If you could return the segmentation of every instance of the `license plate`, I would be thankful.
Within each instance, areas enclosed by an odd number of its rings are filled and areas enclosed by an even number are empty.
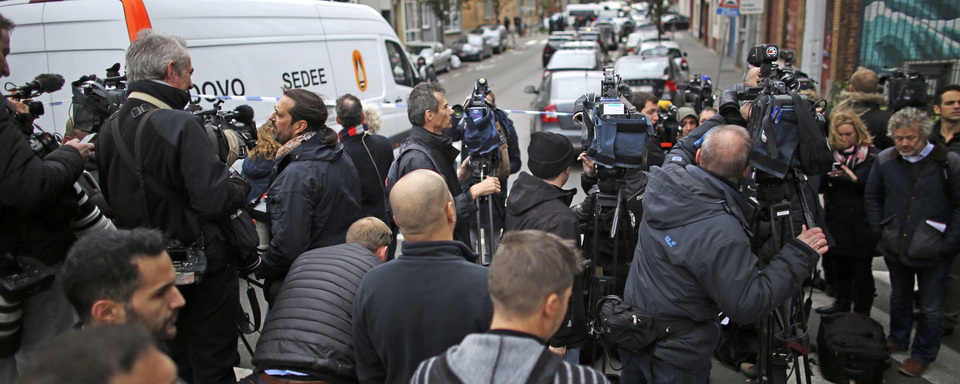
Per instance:
[[[651,85],[642,85],[644,86],[639,86],[639,91],[642,92],[653,92],[653,86]]]

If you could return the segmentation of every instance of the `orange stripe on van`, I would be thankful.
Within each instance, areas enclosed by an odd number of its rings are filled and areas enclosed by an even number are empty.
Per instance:
[[[129,36],[131,43],[135,41],[138,33],[141,29],[148,29],[152,27],[145,7],[142,0],[121,0],[124,8],[124,12]]]

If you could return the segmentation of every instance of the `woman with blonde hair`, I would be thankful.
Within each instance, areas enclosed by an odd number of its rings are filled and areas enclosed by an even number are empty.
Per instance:
[[[258,135],[257,146],[250,150],[247,159],[243,162],[241,174],[247,179],[251,186],[250,194],[248,194],[247,201],[251,201],[262,195],[268,186],[270,175],[273,169],[275,158],[280,145],[274,138],[271,129],[271,122],[268,121],[257,129]]]
[[[868,177],[879,150],[872,145],[873,141],[861,119],[853,111],[835,111],[830,115],[832,129],[828,138],[835,157],[834,169],[821,180],[820,191],[823,195],[827,227],[837,243],[824,256],[824,266],[832,265],[831,281],[835,286],[835,300],[833,304],[815,309],[820,314],[848,312],[852,309],[856,313],[869,316],[874,299],[875,287],[872,272],[872,258],[879,254],[875,250],[879,238],[873,234],[867,221],[864,203],[864,193]]]

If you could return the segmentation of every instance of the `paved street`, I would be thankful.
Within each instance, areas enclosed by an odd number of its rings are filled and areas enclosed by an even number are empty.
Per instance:
[[[467,61],[461,68],[438,76],[447,89],[447,98],[451,104],[462,103],[472,90],[477,77],[488,78],[491,90],[497,95],[498,106],[505,109],[522,110],[528,109],[533,96],[522,92],[526,85],[539,86],[542,70],[540,55],[547,36],[542,36],[518,39],[516,48],[479,63]],[[896,371],[908,355],[895,355],[891,360],[891,367],[884,377],[886,383],[933,383],[937,384],[960,383],[960,336],[955,335],[945,339],[938,359],[921,378],[907,378]],[[702,73],[716,78],[718,54],[704,48],[684,33],[678,32],[675,39],[689,55],[687,59],[690,64],[690,74]],[[871,317],[887,327],[889,320],[889,279],[882,259],[875,259],[874,272],[878,294]],[[515,124],[524,163],[523,170],[527,170],[526,148],[529,142],[531,115],[510,115]],[[746,381],[745,377],[714,360],[714,366],[710,382],[715,383],[734,383]],[[732,59],[726,59],[719,78],[714,80],[717,92],[726,86],[740,81],[741,71],[734,69]],[[565,188],[579,188],[579,178],[581,170],[575,167]],[[814,295],[814,307],[829,304],[832,300],[817,290]],[[814,313],[811,317],[811,340],[815,342],[819,316]],[[242,367],[251,368],[249,357],[241,344],[243,358]],[[814,383],[824,383],[818,368],[814,366]],[[583,199],[584,194],[579,191],[576,201]],[[256,337],[249,337],[251,344],[256,344]],[[267,305],[261,303],[265,315]],[[813,360],[818,360],[814,353]],[[245,298],[245,292],[240,295]]]

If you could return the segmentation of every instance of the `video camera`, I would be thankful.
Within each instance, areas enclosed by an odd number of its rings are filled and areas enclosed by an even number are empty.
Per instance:
[[[71,84],[73,94],[71,108],[71,114],[75,130],[92,133],[96,133],[104,121],[120,108],[126,97],[126,75],[120,76],[120,64],[118,62],[106,70],[106,77],[102,79],[93,74],[83,76]]]
[[[638,169],[644,166],[644,151],[647,140],[655,134],[654,128],[646,116],[636,110],[630,101],[632,93],[627,86],[621,84],[621,77],[615,74],[612,66],[606,66],[604,70],[604,78],[601,83],[601,92],[599,96],[592,93],[585,95],[580,116],[575,115],[573,120],[582,122],[582,149],[587,152],[587,157],[595,161],[598,171],[602,168]]]
[[[826,119],[816,111],[815,102],[797,93],[801,84],[793,71],[781,69],[775,63],[780,57],[779,48],[773,44],[763,44],[751,48],[748,54],[748,63],[760,68],[760,87],[750,87],[740,84],[731,85],[721,93],[719,113],[729,121],[743,120],[740,116],[740,102],[753,100],[749,121],[746,126],[755,142],[750,157],[750,164],[763,173],[781,179],[786,177],[791,166],[808,175],[828,173],[832,166],[832,154],[826,144],[825,133]]]
[[[217,99],[211,109],[203,110],[198,103],[191,103],[185,110],[191,112],[203,119],[208,138],[217,150],[217,154],[221,161],[229,165],[238,159],[246,158],[248,150],[253,148],[257,145],[258,135],[254,120],[254,111],[249,105],[240,105],[232,111],[223,111],[221,106],[225,100]]]
[[[791,50],[780,50],[780,58],[785,61],[783,71],[792,71],[795,75],[796,79],[799,84],[798,90],[803,90],[814,89],[815,82],[804,72],[794,69],[793,65],[795,58],[795,52]]]
[[[679,109],[672,103],[658,109],[658,123],[656,127],[656,136],[662,149],[670,149],[676,144],[680,136],[682,129],[678,116]]]
[[[906,107],[914,107],[925,108],[928,99],[927,88],[927,84],[924,77],[920,73],[903,70],[892,70],[888,73],[879,74],[879,83],[882,88],[881,93],[886,96],[892,108],[897,111]]]
[[[714,106],[715,98],[713,91],[713,84],[711,78],[705,75],[696,74],[689,80],[689,84],[684,94],[684,101],[691,104],[698,115],[706,108]]]

